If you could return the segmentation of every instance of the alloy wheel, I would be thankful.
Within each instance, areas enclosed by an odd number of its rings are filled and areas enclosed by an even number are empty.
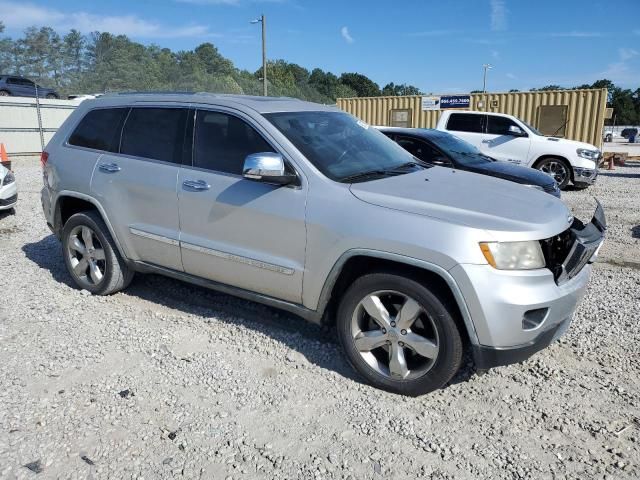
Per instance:
[[[569,173],[565,164],[561,162],[553,160],[549,160],[540,165],[540,170],[555,179],[558,185],[563,185],[566,181],[568,177]]]
[[[414,299],[397,291],[377,291],[366,296],[357,305],[352,315],[351,324],[351,333],[354,344],[362,358],[372,369],[388,378],[395,380],[410,380],[423,376],[432,368],[439,354],[439,338],[435,324],[427,311]]]
[[[86,286],[95,286],[102,282],[106,270],[105,251],[99,239],[91,228],[85,225],[77,225],[70,233],[67,245],[67,253],[72,273],[80,284]]]

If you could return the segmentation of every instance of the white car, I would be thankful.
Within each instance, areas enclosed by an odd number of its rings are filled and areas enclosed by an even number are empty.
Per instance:
[[[14,208],[17,202],[17,187],[14,174],[0,163],[0,211],[5,211]]]
[[[486,155],[495,159],[538,169],[552,176],[563,190],[571,181],[576,187],[583,188],[594,183],[598,174],[598,167],[601,157],[601,152],[595,145],[554,137],[546,136],[525,122],[511,115],[483,112],[446,110],[442,113],[436,128],[453,134],[474,145]]]

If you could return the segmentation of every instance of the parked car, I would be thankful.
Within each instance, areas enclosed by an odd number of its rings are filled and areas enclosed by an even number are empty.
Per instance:
[[[626,128],[621,131],[621,136],[626,139],[628,139],[633,136],[633,137],[637,137],[638,135],[638,129],[636,128]]]
[[[14,173],[1,164],[0,165],[0,212],[14,209],[17,203],[17,187]]]
[[[432,129],[385,127],[376,127],[388,137],[393,140],[418,159],[428,163],[477,173],[507,180],[544,191],[560,198],[561,193],[556,181],[548,175],[532,169],[497,161],[481,153],[476,147],[461,139],[448,133]]]
[[[36,85],[33,81],[21,76],[1,75],[0,78],[0,96],[36,97]],[[59,98],[59,94],[54,89],[43,87],[37,85],[38,95],[40,98],[55,99]]]
[[[114,94],[82,102],[54,135],[42,155],[44,188],[41,197],[46,222],[61,241],[64,261],[74,283],[94,294],[103,296],[126,288],[135,272],[154,272],[283,309],[316,323],[335,324],[346,357],[365,380],[380,388],[411,396],[443,387],[459,369],[465,348],[470,348],[478,370],[522,361],[564,334],[589,280],[591,265],[604,238],[605,218],[600,205],[589,225],[574,219],[563,202],[540,191],[490,177],[457,170],[426,166],[380,132],[337,108],[291,99],[205,94]]]
[[[442,113],[436,129],[449,132],[476,146],[481,152],[495,159],[538,169],[552,176],[557,182],[560,188],[565,189],[571,181],[577,188],[584,188],[595,182],[598,174],[598,165],[602,155],[598,148],[590,144],[554,137],[545,136],[533,127],[513,116],[504,114],[468,111],[460,112],[447,110]]]

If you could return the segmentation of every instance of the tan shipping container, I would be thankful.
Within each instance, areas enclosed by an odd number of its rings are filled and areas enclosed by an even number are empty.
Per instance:
[[[537,91],[498,93],[470,93],[470,108],[453,108],[458,111],[471,110],[510,114],[539,129],[543,134],[552,135],[557,131],[556,136],[586,142],[601,148],[607,98],[607,89],[585,89],[577,90]],[[422,110],[422,97],[442,96],[431,95],[415,96],[341,98],[337,99],[337,106],[372,125],[389,126],[393,124],[421,128],[435,128],[442,110]],[[444,96],[465,94],[442,94]]]

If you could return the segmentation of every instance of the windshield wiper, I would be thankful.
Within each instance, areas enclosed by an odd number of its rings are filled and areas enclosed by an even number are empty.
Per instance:
[[[350,175],[340,178],[340,182],[351,182],[357,180],[361,180],[373,177],[377,177],[390,176],[396,175],[400,172],[395,172],[391,170],[385,170],[379,169],[377,170],[372,170],[358,173]]]

